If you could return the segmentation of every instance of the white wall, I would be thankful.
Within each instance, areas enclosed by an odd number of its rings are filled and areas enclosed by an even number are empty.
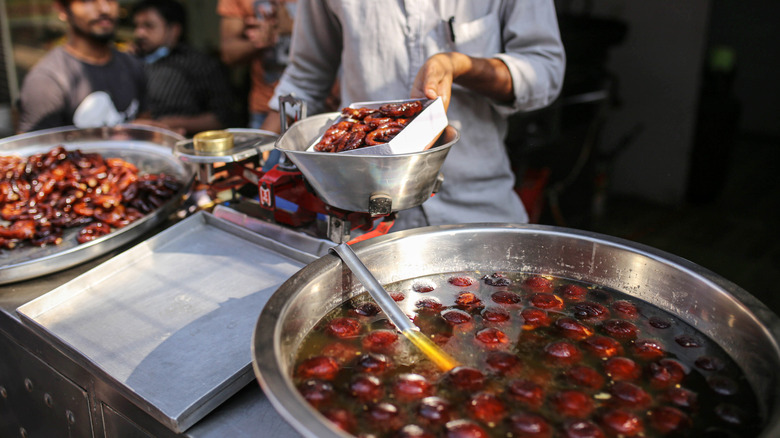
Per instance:
[[[614,193],[634,195],[664,203],[682,203],[685,194],[688,160],[693,138],[699,84],[707,35],[709,0],[626,0],[621,2],[607,2],[610,7],[600,12],[625,20],[630,26],[625,42],[612,50],[608,68],[620,78],[619,88],[622,106],[613,110],[606,126],[602,144],[609,147],[638,123],[643,124],[644,130],[628,148],[619,155],[613,166],[610,190]]]

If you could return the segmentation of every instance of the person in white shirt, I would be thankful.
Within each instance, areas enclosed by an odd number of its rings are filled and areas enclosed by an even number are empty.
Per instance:
[[[442,168],[444,181],[439,193],[418,207],[400,212],[393,230],[450,223],[527,222],[528,216],[514,188],[515,180],[504,144],[508,116],[516,112],[536,110],[552,103],[561,91],[565,67],[565,55],[560,36],[553,0],[387,0],[380,2],[345,0],[299,0],[294,25],[290,62],[269,104],[278,111],[278,96],[292,94],[305,100],[310,114],[320,112],[338,75],[341,85],[341,100],[343,107],[353,102],[442,97],[450,124],[460,131],[460,141],[453,146]],[[265,129],[278,130],[278,113],[264,124]]]

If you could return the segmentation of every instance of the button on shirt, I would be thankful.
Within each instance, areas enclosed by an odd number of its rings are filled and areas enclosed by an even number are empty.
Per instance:
[[[527,222],[527,215],[514,189],[514,177],[505,149],[506,117],[515,112],[533,110],[549,105],[559,94],[563,79],[565,59],[552,0],[482,0],[478,1],[414,0],[301,0],[298,4],[290,64],[284,74],[269,105],[278,110],[278,96],[292,94],[307,101],[310,114],[320,112],[333,82],[340,73],[342,105],[364,101],[382,101],[408,98],[415,76],[426,60],[436,53],[454,51],[477,57],[493,57],[501,59],[508,67],[513,79],[515,101],[509,105],[498,103],[454,84],[448,114],[449,123],[460,132],[461,139],[452,148],[441,170],[445,180],[438,194],[421,205],[428,224],[491,222]],[[403,223],[403,211],[399,219]]]

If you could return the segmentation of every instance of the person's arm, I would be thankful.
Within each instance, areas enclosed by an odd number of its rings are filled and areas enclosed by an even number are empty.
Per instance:
[[[565,55],[560,36],[554,5],[547,1],[529,1],[525,2],[508,2],[500,15],[502,52],[478,54],[482,57],[470,56],[457,52],[441,53],[431,56],[417,74],[411,93],[414,98],[425,97],[432,98],[441,96],[447,106],[449,102],[453,83],[491,98],[497,111],[510,113],[519,110],[533,110],[550,104],[561,91],[565,66]]]
[[[33,69],[24,80],[20,95],[17,134],[47,128],[71,125],[72,121],[65,118],[65,94],[55,77],[49,75],[44,71]]]
[[[221,59],[226,65],[231,66],[245,62],[263,50],[273,47],[276,42],[276,37],[272,30],[272,23],[268,20],[259,20],[253,17],[242,18],[238,17],[223,17],[220,22],[220,45]]]
[[[511,74],[515,98],[511,106],[505,109],[511,111],[529,111],[541,108],[552,103],[560,93],[562,88],[566,62],[565,52],[560,35],[554,2],[546,0],[534,0],[521,2],[507,2],[502,15],[502,31],[501,38],[504,50],[491,56],[504,62]],[[502,112],[505,108],[496,108]]]
[[[269,110],[269,111],[265,119],[260,128],[260,129],[276,133],[281,133],[281,117],[279,112],[274,110]]]
[[[502,103],[511,103],[515,98],[512,79],[509,69],[501,60],[494,58],[475,58],[456,52],[434,54],[430,57],[419,71],[415,79],[411,93],[412,98],[424,98],[434,99],[441,96],[446,109],[449,104],[453,82]]]

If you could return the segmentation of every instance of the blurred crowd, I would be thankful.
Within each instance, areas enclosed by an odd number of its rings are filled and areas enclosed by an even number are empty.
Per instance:
[[[24,77],[19,98],[17,132],[24,132],[70,125],[82,128],[131,122],[163,127],[187,136],[208,130],[247,126],[256,128],[261,125],[268,111],[268,103],[275,84],[288,61],[295,0],[219,0],[216,10],[220,18],[219,55],[207,53],[188,43],[188,35],[195,30],[189,28],[186,4],[178,0],[143,0],[127,5],[114,0],[54,0],[54,9],[59,19],[68,25],[64,42],[47,53]],[[120,16],[126,6],[133,28],[132,41],[118,42],[116,37]],[[247,65],[246,81],[232,78],[228,69],[240,65]],[[242,95],[245,83],[249,84],[247,96]]]
[[[560,35],[554,3],[548,0],[507,1],[503,0],[423,0],[410,7],[408,1],[217,0],[216,11],[219,17],[219,59],[203,53],[187,43],[188,29],[187,10],[179,0],[140,0],[130,8],[135,37],[127,50],[118,50],[115,39],[120,12],[119,0],[53,0],[58,19],[67,24],[66,41],[43,57],[24,78],[19,101],[19,132],[62,126],[95,127],[130,122],[163,127],[188,136],[207,130],[242,126],[280,133],[279,98],[292,95],[306,103],[309,114],[336,110],[339,106],[359,102],[383,102],[409,98],[441,101],[449,123],[459,131],[458,140],[440,169],[446,182],[435,196],[419,206],[399,212],[395,230],[448,223],[527,222],[529,217],[516,191],[516,177],[509,160],[505,142],[509,116],[522,112],[531,112],[550,105],[561,93],[566,59]],[[236,92],[226,71],[247,64],[249,83],[245,100]],[[265,170],[279,158],[276,149],[262,162]],[[237,109],[236,100],[247,105]]]

